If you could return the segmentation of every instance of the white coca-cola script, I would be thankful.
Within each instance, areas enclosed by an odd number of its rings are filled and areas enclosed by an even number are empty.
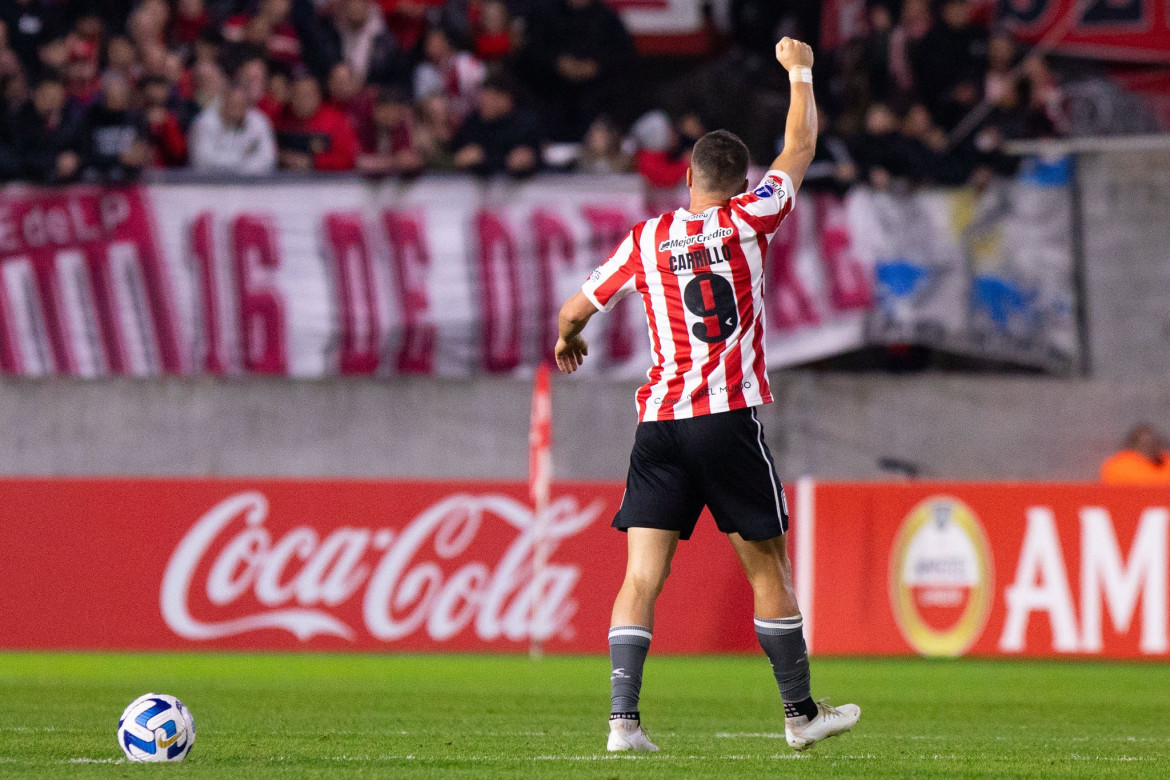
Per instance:
[[[281,629],[305,641],[322,634],[355,641],[358,630],[334,612],[361,592],[363,628],[378,641],[395,642],[424,629],[429,638],[441,643],[472,627],[480,641],[539,639],[572,636],[571,620],[577,608],[572,592],[581,575],[578,566],[550,562],[534,577],[533,557],[537,528],[532,508],[508,496],[457,494],[444,498],[398,529],[342,526],[323,535],[307,525],[293,527],[276,539],[266,526],[270,503],[260,491],[245,491],[227,498],[204,514],[189,530],[170,557],[162,582],[160,604],[164,621],[177,635],[194,640],[211,640],[263,629]],[[550,503],[541,529],[546,561],[563,540],[580,532],[598,517],[604,504],[599,500],[581,508],[573,497],[562,497]],[[492,534],[511,529],[515,536],[499,561],[469,561],[453,569],[440,564],[467,554],[476,538],[490,523]],[[196,619],[191,608],[193,590],[203,589],[211,610],[222,610],[223,620]],[[247,615],[239,602],[260,604]],[[195,582],[199,571],[206,571],[205,581]]]

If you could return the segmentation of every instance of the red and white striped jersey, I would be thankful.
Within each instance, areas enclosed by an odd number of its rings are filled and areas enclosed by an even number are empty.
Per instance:
[[[693,214],[683,208],[636,225],[606,262],[596,269],[582,287],[583,292],[600,311],[609,311],[621,299],[636,290],[642,297],[655,361],[636,397],[640,421],[680,419],[760,405],[772,402],[766,371],[765,345],[764,264],[769,239],[794,206],[794,187],[787,173],[770,170],[756,189],[733,198],[728,205]]]

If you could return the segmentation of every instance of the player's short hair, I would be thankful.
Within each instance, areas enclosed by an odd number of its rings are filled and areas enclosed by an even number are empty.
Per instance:
[[[705,135],[696,142],[693,148],[690,164],[696,188],[714,194],[734,195],[740,191],[747,176],[750,158],[749,150],[745,144],[737,135],[725,130],[716,130]]]

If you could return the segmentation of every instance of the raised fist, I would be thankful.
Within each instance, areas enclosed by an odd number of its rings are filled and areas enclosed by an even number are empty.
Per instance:
[[[779,63],[787,70],[800,66],[805,67],[812,67],[814,58],[811,47],[807,44],[785,36],[776,46],[776,57]]]

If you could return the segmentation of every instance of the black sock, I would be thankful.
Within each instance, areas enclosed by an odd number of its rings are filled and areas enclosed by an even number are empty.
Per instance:
[[[817,716],[818,710],[815,702],[811,696],[802,701],[796,702],[784,702],[785,717],[798,717],[803,715],[811,721]]]
[[[651,632],[649,628],[640,626],[615,626],[609,630],[609,641],[611,661],[611,715],[627,716],[631,714],[637,715],[644,664],[651,641]]]
[[[811,696],[808,657],[803,635],[803,623],[800,615],[776,619],[755,619],[756,633],[761,646],[769,658],[785,707],[785,717],[807,716],[810,720],[817,716],[817,707]]]

